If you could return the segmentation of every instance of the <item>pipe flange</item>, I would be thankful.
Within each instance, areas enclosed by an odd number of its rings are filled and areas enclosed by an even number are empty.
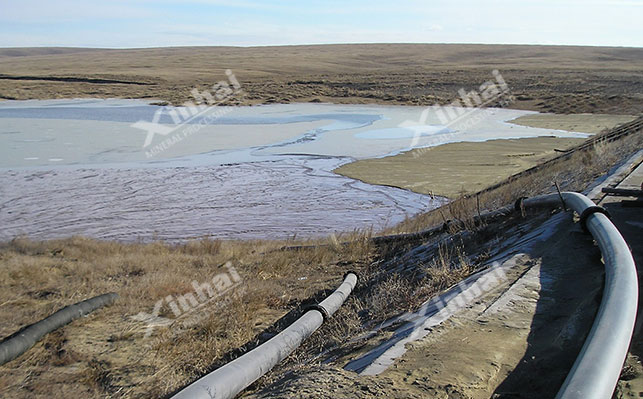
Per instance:
[[[303,313],[306,313],[311,310],[316,310],[320,312],[325,323],[330,317],[330,315],[328,312],[324,307],[319,304],[313,304],[305,307]]]
[[[514,209],[516,212],[520,212],[522,215],[522,213],[524,209],[524,200],[528,198],[524,196],[522,196],[517,199],[514,204]]]
[[[608,211],[604,208],[600,206],[590,206],[583,211],[580,216],[580,223],[582,228],[585,233],[589,232],[587,226],[587,220],[589,216],[595,213],[601,213],[611,219],[611,216]]]

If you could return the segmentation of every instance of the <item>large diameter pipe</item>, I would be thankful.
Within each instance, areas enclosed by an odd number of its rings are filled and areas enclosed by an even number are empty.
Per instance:
[[[295,350],[307,338],[322,325],[325,316],[332,316],[344,302],[357,283],[357,276],[353,273],[348,273],[343,282],[336,291],[315,307],[309,310],[291,325],[277,335],[258,347],[207,375],[185,388],[172,398],[177,399],[223,399],[232,398],[266,373]]]
[[[36,344],[43,336],[69,323],[75,319],[83,316],[103,306],[113,303],[119,296],[115,293],[107,293],[63,308],[42,320],[26,327],[4,340],[0,344],[0,365],[10,361],[16,358]]]
[[[562,399],[606,399],[611,398],[619,378],[621,370],[627,354],[635,323],[638,303],[638,281],[636,267],[631,253],[623,237],[605,214],[592,212],[585,220],[585,225],[599,246],[605,265],[605,280],[602,301],[589,334],[572,368],[555,398]],[[593,202],[583,195],[578,193],[564,192],[562,198],[566,205],[581,215],[588,208],[594,206]],[[560,204],[561,200],[559,194],[554,194],[530,199],[524,201],[524,206],[534,206]]]

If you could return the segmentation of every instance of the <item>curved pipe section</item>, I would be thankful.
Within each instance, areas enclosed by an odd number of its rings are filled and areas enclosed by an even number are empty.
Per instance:
[[[585,225],[596,241],[602,254],[605,266],[605,282],[602,300],[597,314],[589,334],[572,368],[557,395],[556,399],[598,399],[611,398],[619,378],[621,370],[627,354],[635,323],[638,303],[638,281],[636,267],[630,250],[620,233],[604,213],[592,213],[585,219]],[[580,215],[588,208],[593,207],[594,203],[582,194],[565,191],[562,196],[566,205]],[[524,200],[524,206],[541,206],[562,205],[558,193]]]
[[[344,281],[334,292],[318,305],[322,310],[312,308],[292,324],[277,335],[258,347],[207,375],[185,388],[172,398],[177,399],[217,399],[232,398],[266,373],[295,350],[307,338],[322,325],[324,318],[324,310],[327,316],[332,316],[344,302],[357,284],[357,275],[349,272],[345,277]]]
[[[38,322],[28,326],[17,332],[0,343],[0,365],[10,361],[16,358],[36,344],[43,336],[65,325],[78,318],[90,313],[95,310],[103,306],[113,303],[119,296],[115,293],[108,293],[67,306]]]

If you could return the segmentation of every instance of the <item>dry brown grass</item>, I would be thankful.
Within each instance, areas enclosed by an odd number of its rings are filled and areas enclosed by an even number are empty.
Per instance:
[[[463,240],[459,238],[453,241],[461,244],[448,244],[437,239],[433,246],[432,255],[427,256],[415,266],[403,271],[391,271],[391,267],[398,266],[396,255],[400,255],[404,250],[389,253],[362,270],[358,286],[337,313],[314,334],[291,356],[251,387],[247,393],[252,393],[268,386],[293,373],[301,373],[319,366],[330,359],[342,358],[364,345],[367,339],[354,339],[365,334],[373,327],[406,311],[414,311],[425,301],[451,287],[480,268],[482,257],[474,257],[466,252],[462,244],[466,241],[479,241],[476,236]],[[384,335],[388,333],[380,331]]]
[[[372,257],[372,247],[364,237],[355,235],[353,244],[339,247],[325,246],[299,251],[278,251],[286,242],[244,242],[196,241],[176,246],[161,243],[143,244],[125,244],[92,240],[78,237],[42,242],[19,238],[0,246],[0,272],[4,277],[0,292],[1,335],[7,336],[23,326],[43,318],[61,307],[104,292],[115,291],[121,296],[115,304],[77,321],[49,336],[19,358],[1,367],[0,396],[7,397],[80,396],[85,397],[158,397],[176,389],[212,368],[234,349],[254,340],[281,317],[307,300],[338,284],[346,268],[360,270]],[[203,282],[226,270],[223,265],[230,260],[243,279],[243,285],[199,310],[206,315],[194,325],[182,327],[178,322],[170,328],[158,328],[150,339],[143,338],[145,324],[130,318],[140,312],[151,313],[156,301],[170,295],[176,297],[194,291],[192,281]],[[161,316],[172,315],[166,306]]]
[[[96,49],[0,49],[0,71],[5,75],[27,77],[22,80],[0,79],[0,98],[12,99],[89,97],[156,98],[178,104],[193,99],[190,92],[194,87],[205,90],[224,77],[224,69],[233,69],[246,94],[242,101],[247,104],[319,101],[341,103],[375,103],[429,105],[452,102],[457,96],[458,89],[472,90],[491,78],[492,69],[500,70],[516,98],[515,108],[561,113],[600,112],[618,114],[638,114],[643,107],[642,92],[643,49],[634,48],[551,46],[433,44],[370,44],[366,45],[336,45],[239,48],[229,47],[191,47],[118,50]],[[71,82],[43,80],[50,77],[112,79],[143,84]]]
[[[379,250],[372,245],[369,232],[355,232],[306,244],[326,244],[299,250],[280,250],[287,242],[262,242],[196,241],[174,246],[161,243],[141,244],[124,244],[80,238],[39,242],[18,238],[0,247],[0,272],[7,276],[0,293],[0,317],[7,322],[2,325],[2,334],[6,336],[22,326],[40,319],[64,305],[107,291],[117,291],[122,297],[112,306],[98,311],[51,334],[21,357],[1,367],[0,393],[4,397],[80,396],[85,397],[162,397],[264,341],[299,315],[304,304],[321,299],[335,288],[346,270],[355,270],[361,275],[359,287],[338,314],[333,318],[282,366],[256,386],[264,386],[287,371],[316,363],[321,353],[345,348],[346,339],[362,333],[369,324],[382,321],[403,311],[413,309],[425,300],[470,274],[474,269],[462,247],[437,245],[434,256],[411,271],[388,272],[396,264],[394,259],[403,249]],[[143,338],[144,325],[130,317],[142,311],[150,313],[157,299],[193,292],[191,281],[203,282],[220,272],[229,260],[243,277],[243,286],[207,306],[205,318],[190,326],[175,325],[158,329],[150,340]],[[171,317],[166,309],[161,315]]]

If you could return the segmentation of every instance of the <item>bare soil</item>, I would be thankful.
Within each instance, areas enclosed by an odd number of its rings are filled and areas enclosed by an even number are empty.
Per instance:
[[[463,194],[475,193],[514,174],[558,155],[556,149],[564,150],[582,143],[583,139],[546,137],[535,138],[500,140],[492,140],[480,143],[474,142],[451,143],[434,147],[413,150],[397,155],[389,157],[361,160],[335,168],[335,173],[361,180],[373,184],[383,184],[407,189],[420,193],[455,198]]]
[[[510,121],[510,123],[525,126],[549,129],[563,130],[570,131],[596,134],[612,128],[620,124],[628,122],[636,118],[637,116],[600,114],[567,114],[563,115],[557,114],[534,114],[530,115],[525,115]]]
[[[585,139],[565,138],[557,138],[552,136],[532,138],[453,143],[432,147],[416,149],[396,155],[381,158],[360,160],[342,166],[333,172],[372,184],[382,184],[411,190],[420,193],[455,198],[459,196],[474,193],[501,181],[512,175],[555,157],[565,150],[581,143]],[[598,133],[635,119],[635,116],[595,114],[536,114],[523,116],[509,122],[525,126],[590,133]]]

